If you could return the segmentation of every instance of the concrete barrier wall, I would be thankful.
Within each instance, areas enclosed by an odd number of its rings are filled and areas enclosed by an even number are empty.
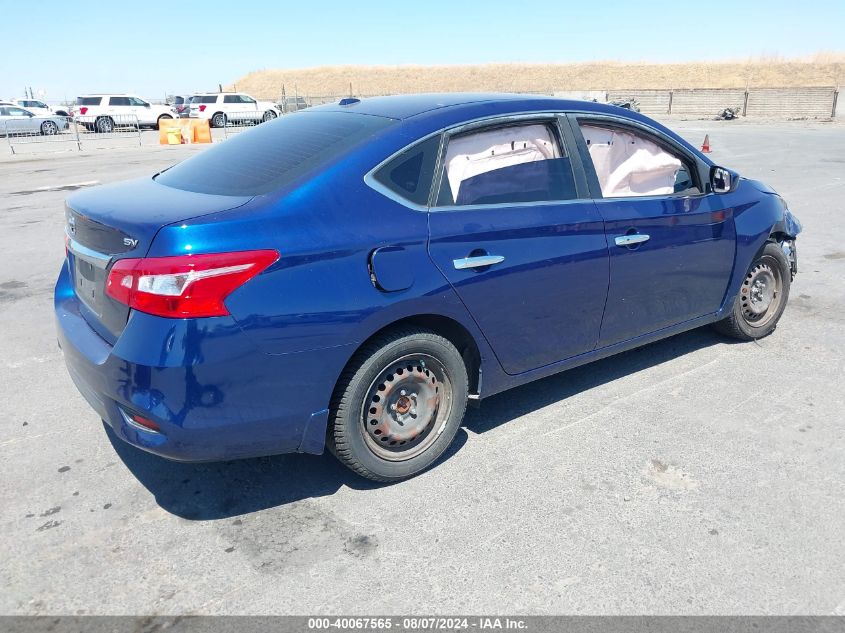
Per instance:
[[[717,116],[727,108],[738,108],[741,112],[745,99],[745,91],[741,89],[693,89],[689,90],[674,90],[672,97],[671,113],[680,115],[699,116],[710,118]]]
[[[759,89],[749,90],[746,116],[753,116],[787,118],[830,118],[833,110],[833,99],[835,90],[831,88],[805,88],[801,89]]]
[[[752,117],[827,119],[833,116],[845,116],[845,106],[837,99],[837,114],[833,114],[836,89],[832,87],[814,88],[749,88],[746,101],[746,91],[742,89],[712,89],[664,90],[615,90],[607,92],[607,101],[636,98],[643,113],[651,115],[683,115],[707,118],[718,116],[725,108],[745,108],[744,115]]]
[[[603,103],[607,101],[607,92],[602,90],[585,90],[581,91],[556,91],[552,93],[554,97],[569,99],[591,101],[595,100],[595,101]]]
[[[664,115],[669,113],[670,97],[670,91],[662,90],[616,90],[607,92],[607,101],[625,100],[634,97],[639,103],[640,111],[645,114],[652,115]]]

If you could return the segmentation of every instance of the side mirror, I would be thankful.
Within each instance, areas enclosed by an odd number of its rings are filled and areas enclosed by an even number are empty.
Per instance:
[[[151,104],[149,103],[144,103],[144,107],[147,108],[151,108]]]
[[[710,173],[710,178],[711,190],[715,193],[726,193],[731,191],[735,188],[738,175],[730,170],[723,167],[713,166]]]

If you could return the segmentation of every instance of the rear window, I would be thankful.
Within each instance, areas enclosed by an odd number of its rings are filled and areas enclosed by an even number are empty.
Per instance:
[[[356,144],[376,134],[396,121],[392,119],[341,112],[312,112],[287,115],[244,132],[174,166],[157,177],[159,183],[179,189],[201,193],[238,196],[263,194],[280,188],[324,165]]]
[[[102,97],[78,97],[76,103],[81,106],[96,106],[101,104]]]

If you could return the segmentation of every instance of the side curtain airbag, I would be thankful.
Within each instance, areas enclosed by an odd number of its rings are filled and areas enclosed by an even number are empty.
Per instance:
[[[454,200],[459,200],[461,183],[478,175],[515,165],[559,158],[559,150],[546,124],[514,127],[506,127],[455,138],[450,140],[445,160],[447,176]]]
[[[677,174],[683,165],[680,160],[655,143],[644,138],[624,131],[587,125],[582,125],[581,130],[586,142],[604,197],[617,197],[663,195],[673,193]]]

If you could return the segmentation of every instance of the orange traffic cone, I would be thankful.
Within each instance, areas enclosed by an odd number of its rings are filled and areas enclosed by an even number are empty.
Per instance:
[[[711,151],[709,138],[709,134],[706,134],[701,148],[701,152],[704,153],[710,153]]]

